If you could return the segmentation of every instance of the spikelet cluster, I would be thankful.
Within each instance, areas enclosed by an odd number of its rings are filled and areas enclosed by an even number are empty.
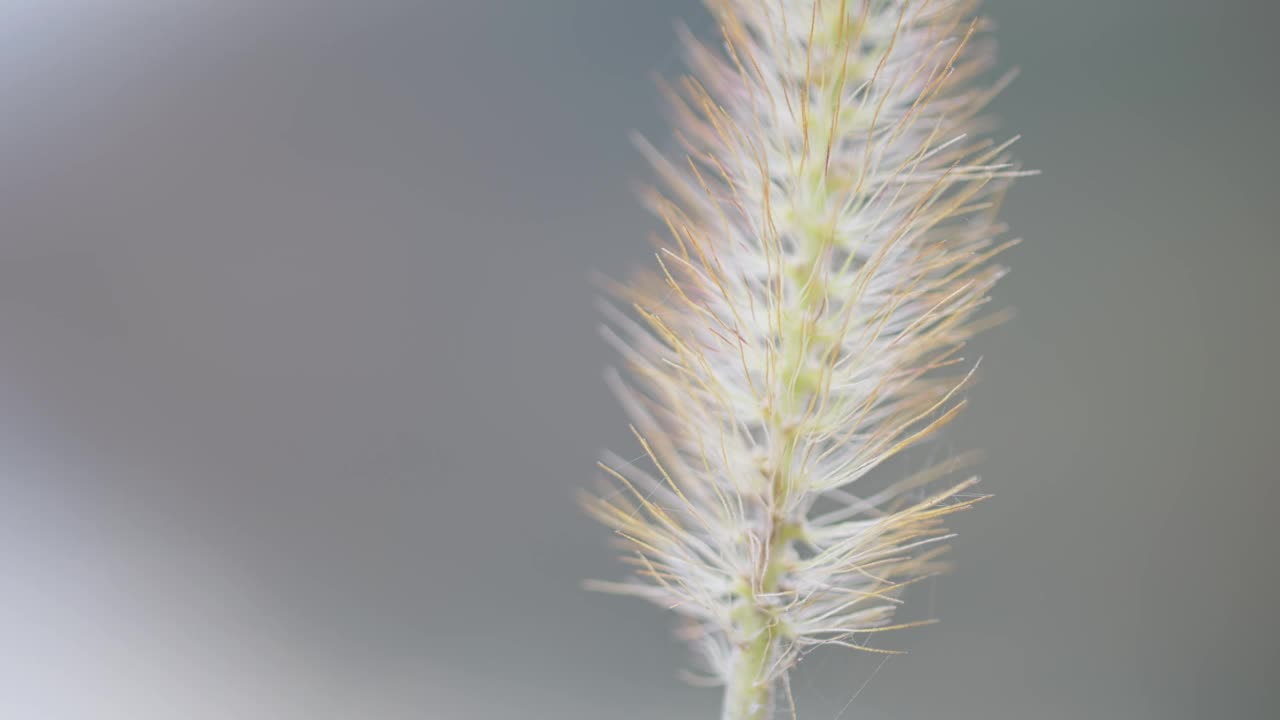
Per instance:
[[[584,501],[590,513],[615,531],[634,572],[629,580],[595,587],[645,598],[682,614],[707,681],[725,685],[725,720],[762,720],[789,694],[788,672],[806,651],[824,644],[872,650],[873,633],[892,629],[901,589],[942,569],[937,557],[949,536],[942,520],[977,501],[963,475],[971,456],[953,456],[906,476],[868,486],[865,476],[892,457],[926,440],[958,414],[975,364],[961,355],[965,342],[997,317],[978,313],[1003,269],[989,261],[1007,246],[995,215],[999,198],[1017,171],[1003,145],[981,139],[981,110],[1003,82],[980,84],[991,68],[992,46],[970,0],[707,0],[721,31],[713,46],[685,37],[693,74],[665,89],[678,122],[677,151],[663,154],[640,142],[662,182],[644,197],[665,224],[653,272],[610,288],[605,334],[625,360],[626,372],[609,378],[630,416],[643,456],[635,461],[608,454],[602,464],[609,489]]]

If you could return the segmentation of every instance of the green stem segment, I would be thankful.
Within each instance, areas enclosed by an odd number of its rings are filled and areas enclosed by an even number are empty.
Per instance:
[[[752,590],[743,593],[743,603],[734,611],[734,620],[740,635],[746,639],[735,650],[724,702],[722,720],[770,720],[773,716],[773,694],[776,683],[772,678],[779,627],[769,605],[759,600]],[[764,571],[761,584],[763,594],[778,591],[785,568],[785,558],[794,535],[789,524],[776,517],[771,524],[770,561]]]
[[[734,656],[731,674],[725,693],[722,720],[770,720],[772,716],[773,698],[773,683],[766,679],[774,638],[774,632],[757,608],[743,605],[741,625],[746,626],[754,625],[757,632],[756,637],[737,649]]]
[[[782,361],[779,374],[784,392],[779,392],[769,434],[779,440],[777,455],[766,472],[770,480],[770,494],[767,499],[769,558],[758,570],[757,579],[739,593],[741,603],[732,616],[740,643],[735,649],[724,699],[722,720],[772,720],[777,673],[775,651],[781,630],[770,603],[756,594],[770,596],[783,589],[792,544],[802,533],[802,524],[784,515],[788,496],[796,485],[794,461],[800,430],[791,423],[818,388],[821,377],[806,366],[822,340],[816,329],[805,324],[826,302],[826,287],[813,273],[832,240],[830,229],[816,222],[796,228],[804,241],[801,256],[787,271],[789,281],[804,290],[798,294],[780,329]],[[814,179],[815,193],[826,191],[823,179]]]
[[[773,713],[776,670],[774,653],[780,629],[769,603],[761,599],[753,587],[745,584],[740,592],[741,604],[734,610],[733,619],[738,635],[744,639],[735,650],[724,700],[722,720],[771,720]],[[771,511],[769,518],[769,545],[768,562],[761,569],[758,584],[760,594],[769,595],[781,589],[791,544],[796,538],[799,527]],[[789,486],[787,477],[795,444],[794,433],[785,431],[779,434],[784,440],[783,456],[772,474],[772,497],[774,509],[785,506],[784,498]]]

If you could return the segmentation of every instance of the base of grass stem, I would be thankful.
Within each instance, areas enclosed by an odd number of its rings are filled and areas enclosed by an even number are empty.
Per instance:
[[[769,651],[772,644],[772,634],[765,630],[752,642],[736,651],[732,663],[731,673],[724,697],[722,720],[773,720],[773,683],[765,679],[770,665]]]

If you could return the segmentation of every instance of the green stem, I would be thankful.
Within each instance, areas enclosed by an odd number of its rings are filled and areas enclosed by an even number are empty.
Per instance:
[[[783,589],[791,546],[802,531],[797,519],[784,516],[788,495],[796,485],[794,458],[801,429],[792,424],[820,382],[820,375],[807,368],[808,358],[819,349],[806,346],[805,338],[821,342],[820,336],[803,324],[825,302],[827,290],[822,280],[811,276],[831,241],[829,229],[820,223],[809,222],[797,228],[803,241],[801,258],[787,271],[787,279],[797,287],[804,287],[780,328],[781,361],[779,382],[791,391],[779,393],[777,406],[770,420],[770,436],[778,439],[777,454],[767,471],[770,478],[770,494],[767,500],[769,559],[755,580],[739,594],[741,599],[733,618],[738,637],[743,639],[734,651],[724,702],[722,720],[772,720],[776,672],[774,651],[778,644],[779,627],[772,607],[755,594],[772,595]],[[819,178],[814,180],[816,190],[823,186]]]
[[[778,404],[770,420],[770,436],[778,439],[777,456],[771,459],[768,507],[768,562],[757,570],[758,578],[739,593],[740,603],[733,615],[737,637],[742,639],[734,651],[724,699],[722,720],[772,720],[777,673],[775,652],[781,630],[771,604],[755,594],[772,595],[783,589],[791,547],[802,531],[798,520],[784,516],[788,495],[795,486],[794,462],[800,429],[791,424],[820,382],[820,376],[806,367],[816,348],[806,346],[805,338],[821,341],[812,329],[805,329],[804,322],[826,302],[827,289],[823,279],[811,276],[832,242],[831,229],[824,219],[826,203],[821,201],[809,212],[798,212],[795,229],[801,241],[800,259],[785,271],[789,282],[802,289],[779,329],[781,354],[779,381],[792,392],[779,392]],[[806,178],[815,197],[825,195],[825,174],[812,169]]]
[[[746,638],[735,650],[724,700],[722,720],[770,720],[773,716],[773,694],[776,683],[773,678],[774,650],[777,644],[779,629],[769,604],[761,600],[751,586],[744,586],[739,594],[743,600],[734,613],[733,619],[740,637]],[[779,591],[786,571],[787,555],[798,528],[782,517],[770,512],[769,525],[769,562],[760,571],[759,587],[762,594],[768,595]],[[781,507],[788,486],[786,472],[790,468],[795,439],[793,432],[781,431],[778,436],[784,438],[782,457],[772,473],[773,508]]]
[[[779,631],[777,624],[769,606],[758,599],[754,591],[746,588],[742,595],[745,601],[734,611],[734,621],[741,636],[747,638],[735,651],[724,701],[722,720],[770,720],[773,716],[773,694],[776,682],[770,677],[776,659],[773,654]],[[763,572],[761,583],[762,592],[767,594],[778,591],[785,568],[785,556],[793,536],[781,519],[775,517],[771,523],[770,562]]]
[[[722,720],[769,720],[772,716],[772,683],[762,678],[768,669],[773,641],[773,631],[762,626],[757,637],[736,651],[724,701]],[[754,622],[759,623],[759,616]]]

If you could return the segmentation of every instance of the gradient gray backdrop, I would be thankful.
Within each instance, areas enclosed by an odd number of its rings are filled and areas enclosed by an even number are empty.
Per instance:
[[[679,71],[673,21],[707,27],[695,0],[145,1],[8,0],[0,5],[0,717],[24,720],[401,720],[413,718],[715,718],[718,694],[679,683],[684,651],[668,637],[672,619],[638,602],[582,593],[580,577],[617,575],[604,532],[579,515],[572,500],[602,446],[628,449],[626,422],[599,378],[612,357],[596,336],[590,270],[619,275],[651,258],[644,236],[655,227],[630,194],[647,170],[625,140],[632,127],[662,139],[664,126],[649,73]],[[995,106],[1026,164],[1046,172],[1013,191],[1006,216],[1027,242],[1006,257],[1015,270],[996,293],[1019,317],[980,342],[985,371],[969,412],[934,452],[986,448],[985,485],[997,498],[958,518],[957,572],[909,596],[920,615],[931,607],[943,624],[895,638],[908,657],[814,655],[796,677],[802,720],[831,719],[865,685],[843,718],[986,720],[1272,718],[1278,661],[1276,552],[1277,274],[1277,12],[1272,2],[1181,0],[989,0],[1006,62],[1024,73]]]

